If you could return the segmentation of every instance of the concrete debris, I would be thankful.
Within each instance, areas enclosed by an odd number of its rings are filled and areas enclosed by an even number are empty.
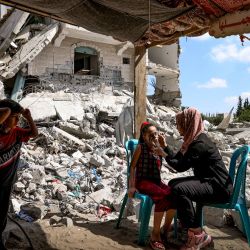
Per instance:
[[[21,11],[22,10],[13,9],[11,12],[11,13],[5,22],[1,25],[0,30],[0,38],[1,42],[0,49],[0,56],[3,56],[4,52],[9,48],[11,44],[14,44],[13,40],[20,31],[22,27],[27,19],[29,15],[29,13]],[[15,49],[17,48],[16,44],[15,46],[14,45]]]
[[[232,121],[233,117],[233,109],[235,108],[232,108],[227,116],[225,117],[224,118],[221,122],[217,127],[217,129],[224,130],[226,130],[228,127],[230,122]]]
[[[84,111],[82,107],[81,102],[77,101],[74,102],[70,100],[63,100],[61,101],[53,100],[54,102],[55,108],[58,115],[61,120],[66,121],[70,119],[71,117],[72,116],[76,118],[77,119],[82,120],[84,115]]]
[[[120,210],[122,201],[127,187],[127,170],[126,153],[124,147],[125,141],[133,137],[134,119],[134,106],[133,93],[125,89],[119,90],[113,89],[112,78],[120,71],[115,65],[108,68],[100,61],[101,66],[100,73],[104,76],[72,74],[72,62],[67,60],[68,73],[60,73],[53,56],[53,67],[46,75],[32,76],[27,77],[27,63],[31,62],[55,38],[59,43],[60,37],[56,38],[60,23],[52,21],[49,25],[44,23],[32,24],[26,21],[29,14],[18,10],[13,10],[4,23],[0,27],[0,73],[3,80],[16,76],[15,84],[12,94],[20,97],[22,107],[30,109],[34,120],[39,128],[39,136],[22,147],[22,154],[18,169],[18,179],[13,188],[13,196],[11,202],[12,212],[22,219],[30,222],[46,217],[50,218],[50,225],[55,226],[65,225],[69,228],[73,226],[72,217],[90,214],[96,215],[96,220],[102,219],[106,220],[116,218]],[[206,121],[205,125],[207,134],[218,147],[226,166],[229,167],[231,155],[236,148],[244,144],[250,144],[250,123],[231,123],[229,115],[218,128],[224,129],[220,133],[217,129]],[[181,147],[182,140],[175,126],[175,114],[181,110],[175,107],[169,107],[152,104],[147,99],[147,120],[156,126],[160,131],[165,133],[167,142],[176,151]],[[222,226],[224,222],[225,211],[209,208],[204,210],[205,216],[211,225]],[[189,176],[190,172],[177,174],[164,167],[161,176],[166,183],[171,179],[182,176]],[[130,201],[125,214],[130,215],[136,212],[139,206]],[[246,193],[247,205],[250,209],[250,180],[247,176],[246,185]],[[5,96],[3,84],[0,80],[0,100]],[[238,217],[233,214],[235,224],[240,227]],[[35,63],[28,65],[29,68],[36,67]],[[25,78],[25,83],[18,80],[18,74],[21,80]]]
[[[48,26],[30,40],[22,46],[22,49],[17,52],[3,70],[0,71],[2,77],[7,79],[12,77],[26,64],[32,61],[43,49],[46,45],[50,43],[55,36],[57,32],[59,27],[59,23],[55,23]]]
[[[132,129],[128,129],[133,121],[133,102],[129,98],[129,105],[125,104],[117,120],[117,116],[109,116],[109,111],[104,112],[106,103],[101,108],[92,103],[81,102],[82,118],[74,114],[69,115],[65,121],[60,115],[56,116],[59,122],[53,127],[39,126],[39,136],[22,148],[22,159],[18,174],[18,180],[14,186],[13,211],[19,212],[19,217],[27,220],[43,218],[45,215],[50,217],[50,225],[65,225],[69,227],[73,225],[72,217],[81,214],[96,214],[98,219],[102,213],[101,219],[107,219],[118,215],[127,184],[127,169],[126,154],[121,142],[126,138],[132,137]],[[168,141],[176,152],[180,148],[182,140],[175,126],[175,116],[177,109],[151,105],[155,113],[148,113],[148,120],[157,126],[160,131],[164,132]],[[234,149],[249,141],[246,134],[239,137],[213,130],[206,133],[219,148],[226,166],[229,166],[231,156]],[[208,222],[216,226],[221,226],[225,223],[223,210],[216,210],[210,208],[205,210],[205,218],[209,219],[211,214],[216,214],[216,219]],[[187,173],[176,174],[163,167],[162,177],[166,182],[175,177],[191,174]],[[60,96],[56,93],[45,94],[52,101]],[[133,214],[137,210],[130,205],[126,214]],[[246,192],[248,206],[250,206],[250,192]],[[30,102],[29,98],[33,99],[33,95],[24,97],[25,102]],[[111,112],[119,113],[114,105]],[[249,190],[250,182],[248,178],[246,186]],[[66,102],[74,102],[73,96]],[[110,208],[108,212],[99,207]],[[80,98],[80,94],[74,93],[75,97]],[[102,118],[100,122],[99,112],[102,112]],[[105,119],[105,113],[109,118]],[[117,139],[115,135],[120,134]],[[61,110],[65,109],[61,105]],[[47,122],[51,121],[46,118]]]
[[[71,142],[79,145],[84,147],[85,146],[84,142],[74,136],[73,136],[70,134],[56,127],[53,127],[53,131],[55,131],[58,136],[59,137],[64,138],[62,139],[67,140]]]
[[[61,222],[62,218],[56,215],[55,215],[51,217],[49,223],[50,221],[50,225],[59,224],[57,223]]]
[[[44,204],[40,203],[36,203],[35,202],[31,203],[27,203],[23,205],[21,205],[20,209],[26,214],[33,218],[33,219],[38,220],[36,219],[41,219],[45,216],[47,212],[46,213],[47,208]]]
[[[57,115],[57,114],[54,103],[52,99],[48,97],[38,98],[40,97],[34,94],[32,96],[32,94],[28,97],[30,98],[26,98],[22,99],[20,103],[23,107],[28,108],[29,108],[32,114],[34,121],[42,121],[50,119],[54,119]],[[43,107],[42,109],[40,108]]]
[[[98,219],[108,219],[118,215],[127,185],[127,169],[126,154],[123,146],[126,140],[133,138],[134,112],[133,93],[126,90],[119,91],[107,86],[101,89],[95,88],[91,89],[86,87],[86,92],[81,91],[83,85],[75,84],[73,89],[66,86],[70,84],[65,80],[61,91],[57,91],[61,82],[56,82],[53,77],[39,77],[37,91],[26,90],[20,103],[24,107],[30,109],[33,117],[39,128],[39,136],[22,147],[22,157],[18,170],[18,179],[14,186],[14,190],[12,202],[12,209],[20,218],[29,221],[50,217],[50,224],[54,226],[65,225],[70,228],[73,224],[72,218],[81,214],[96,214]],[[36,35],[32,37],[32,30],[35,26],[30,26],[22,31],[13,41],[17,46],[17,51],[12,54],[5,53],[5,61],[8,57],[8,66],[1,57],[0,71],[3,77],[8,78],[14,75],[21,68],[41,51],[43,47],[47,45],[55,35],[58,29],[58,23],[43,27],[36,27],[37,31]],[[176,152],[180,148],[182,140],[175,126],[175,116],[179,109],[151,104],[147,99],[147,120],[156,126],[160,131],[164,132],[168,142]],[[227,133],[228,129],[223,133],[215,130],[210,131],[210,126],[207,126],[208,134],[220,149],[224,162],[228,167],[232,152],[237,147],[250,142],[250,138],[239,123],[232,128],[230,123],[229,129],[239,129],[242,134],[231,135]],[[176,177],[191,174],[187,173],[175,174],[164,168],[162,174],[163,179],[167,182],[171,179]],[[215,220],[219,226],[223,223],[223,211],[215,214],[219,218],[210,222],[212,225]],[[126,214],[133,214],[135,210],[130,203]],[[22,50],[18,50],[20,39],[25,43]],[[248,206],[250,207],[250,193],[246,192]],[[0,81],[0,96],[4,91]],[[246,188],[250,187],[250,180],[247,179]],[[204,213],[211,214],[216,212],[212,211]]]

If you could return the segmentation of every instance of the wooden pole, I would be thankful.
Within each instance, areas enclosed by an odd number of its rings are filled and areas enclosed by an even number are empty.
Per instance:
[[[142,123],[142,122],[146,121],[146,95],[147,89],[146,68],[146,48],[144,47],[135,47],[135,64],[134,85],[134,138],[139,138],[140,134],[140,127]]]

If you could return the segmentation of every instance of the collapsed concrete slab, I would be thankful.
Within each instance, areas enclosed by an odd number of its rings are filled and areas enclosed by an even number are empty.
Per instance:
[[[225,117],[224,118],[221,122],[217,127],[218,130],[226,130],[229,126],[229,124],[232,120],[233,116],[233,112],[234,106],[230,111],[228,115]]]
[[[70,119],[71,117],[75,117],[78,120],[83,120],[83,117],[85,113],[83,109],[82,103],[79,101],[54,101],[54,105],[57,113],[60,119],[64,121],[66,121]]]
[[[60,122],[59,124],[60,128],[66,132],[67,132],[82,139],[83,138],[84,138],[83,134],[79,126],[72,124],[74,123],[66,122]]]
[[[241,143],[246,144],[250,144],[250,128],[245,128],[242,132],[238,133],[235,135],[234,134],[234,138],[237,138]]]
[[[2,77],[7,79],[12,77],[24,66],[28,63],[32,61],[44,48],[45,47],[50,43],[57,33],[59,27],[59,23],[55,23],[53,24],[52,24],[47,27],[34,37],[25,44],[22,47],[14,56],[8,64],[4,69],[0,71],[0,74]]]
[[[27,19],[29,15],[29,13],[21,11],[22,10],[13,9],[10,15],[5,22],[1,25],[0,30],[0,38],[1,42],[0,49],[0,56],[3,56],[3,54],[8,48],[13,40],[20,30]]]
[[[53,127],[53,129],[58,135],[63,137],[70,141],[72,141],[72,142],[84,147],[85,147],[84,141],[83,143],[80,139],[79,139],[62,130],[56,127]]]
[[[39,96],[37,95],[31,96],[29,94],[29,97],[22,99],[20,103],[24,108],[29,108],[33,117],[34,121],[40,121],[48,119],[55,118],[57,114],[55,109],[53,100],[51,98],[47,97],[39,98]]]

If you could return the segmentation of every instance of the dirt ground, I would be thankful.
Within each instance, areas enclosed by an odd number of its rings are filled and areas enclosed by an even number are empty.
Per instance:
[[[34,223],[28,223],[23,221],[19,221],[29,236],[35,250],[106,250],[119,249],[123,250],[142,249],[146,250],[151,249],[149,246],[142,247],[137,245],[136,242],[138,235],[138,223],[134,220],[134,216],[127,219],[123,219],[120,230],[115,228],[116,221],[100,222],[95,222],[87,223],[81,219],[74,219],[74,226],[70,227],[63,226],[51,227],[48,220],[44,220]],[[226,227],[221,229],[210,226],[205,228],[208,233],[211,234],[214,240],[214,249],[221,250],[238,250],[249,249],[246,239],[238,229]],[[12,222],[8,222],[7,232],[10,232],[6,247],[13,250],[20,249],[31,249],[26,238],[19,228]],[[172,239],[170,244],[166,245],[166,249],[170,250],[179,249],[180,242]]]

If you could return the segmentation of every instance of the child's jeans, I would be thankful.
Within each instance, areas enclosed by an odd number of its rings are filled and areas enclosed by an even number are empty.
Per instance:
[[[2,237],[2,234],[6,226],[7,222],[7,216],[9,207],[10,197],[12,189],[12,185],[8,186],[1,186],[0,184],[0,237]]]

